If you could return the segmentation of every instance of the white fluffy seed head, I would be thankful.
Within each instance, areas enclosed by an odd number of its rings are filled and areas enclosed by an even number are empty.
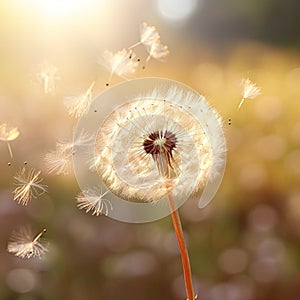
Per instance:
[[[111,192],[126,200],[136,202],[157,202],[169,193],[176,197],[183,195],[195,196],[200,194],[206,182],[212,180],[219,173],[219,166],[224,164],[226,148],[221,129],[221,120],[216,111],[210,108],[204,98],[193,92],[186,93],[174,86],[158,88],[149,93],[135,97],[135,99],[120,106],[109,114],[103,122],[96,138],[95,151],[97,158],[97,172]],[[146,150],[144,141],[149,140],[157,133],[160,137],[153,141],[153,147]],[[173,144],[167,136],[171,133],[175,136]],[[164,149],[161,153],[154,146]]]
[[[93,137],[92,143],[75,144],[73,158],[75,175],[86,200],[80,197],[78,204],[87,211],[103,213],[114,219],[136,223],[153,221],[169,215],[171,210],[177,209],[187,200],[191,198],[198,202],[198,207],[204,207],[213,199],[221,183],[225,168],[226,154],[226,148],[221,119],[215,110],[211,108],[203,97],[188,87],[178,82],[161,78],[143,78],[135,80],[131,80],[108,89],[95,98],[87,115],[79,120],[74,139],[76,140],[85,132]],[[102,198],[101,193],[96,196],[88,192],[92,190],[103,191],[110,191]],[[101,203],[111,203],[113,210],[101,207]],[[168,199],[174,200],[174,207],[170,210]],[[101,201],[105,199],[110,202]]]

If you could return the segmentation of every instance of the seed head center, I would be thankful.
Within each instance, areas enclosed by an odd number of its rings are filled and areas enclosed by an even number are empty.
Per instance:
[[[167,131],[156,131],[149,134],[144,138],[144,140],[143,144],[144,150],[147,154],[151,154],[154,160],[157,161],[157,160],[159,156],[163,156],[166,160],[169,166],[172,168],[171,162],[173,158],[173,151],[175,147],[176,149],[177,139],[175,134],[171,132],[166,130]]]
[[[154,145],[159,147],[160,152],[163,152],[163,147],[166,143],[166,138],[159,138],[153,141]]]

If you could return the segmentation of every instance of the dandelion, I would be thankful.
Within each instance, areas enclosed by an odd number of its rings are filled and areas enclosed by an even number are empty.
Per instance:
[[[129,47],[128,49],[131,49],[141,44],[145,45],[146,46],[150,46],[154,43],[155,43],[160,39],[160,35],[159,34],[154,26],[150,26],[145,22],[143,22],[140,27],[140,41]]]
[[[191,193],[195,195],[201,192],[205,182],[209,178],[217,175],[217,170],[210,172],[213,165],[217,169],[218,158],[222,156],[225,151],[225,143],[218,144],[220,136],[216,135],[210,140],[206,132],[208,126],[212,131],[220,125],[219,117],[215,111],[209,108],[203,100],[199,102],[199,97],[192,93],[185,95],[175,87],[171,87],[166,93],[162,94],[157,89],[135,101],[126,103],[113,112],[103,122],[96,138],[95,152],[97,157],[103,158],[97,160],[98,173],[112,192],[130,201],[137,199],[144,202],[153,202],[160,201],[166,194],[165,182],[162,177],[170,180],[169,185],[173,182],[172,195],[176,196]],[[198,113],[205,122],[204,128],[197,118],[191,118],[192,114]],[[140,188],[145,182],[148,184],[149,188]],[[124,160],[124,153],[128,153],[128,158]],[[172,98],[172,102],[164,100]]]
[[[16,139],[19,135],[20,134],[18,130],[18,128],[7,128],[7,124],[4,123],[0,125],[0,140],[1,140],[7,143],[8,148],[9,152],[11,158],[13,158],[13,155],[12,150],[10,145],[10,141],[12,141]]]
[[[88,186],[86,179],[90,177],[93,182],[100,182],[100,187],[105,187],[110,193],[105,194],[105,198],[111,201],[114,210],[109,212],[109,216],[123,221],[140,222],[152,221],[171,213],[171,215],[181,254],[187,298],[191,300],[195,299],[195,294],[193,289],[191,269],[178,209],[188,198],[199,199],[199,206],[203,207],[210,201],[219,185],[224,171],[226,156],[226,146],[222,129],[222,121],[217,112],[208,105],[204,97],[184,86],[169,80],[147,78],[128,82],[113,88],[98,98],[96,104],[105,101],[112,101],[113,97],[117,97],[118,103],[112,111],[101,120],[97,119],[97,133],[93,147],[96,175],[91,174],[90,164],[80,159],[74,163],[79,171],[77,178],[82,186]],[[92,209],[99,197],[85,193],[85,197],[89,200],[84,208]],[[85,118],[79,125],[80,131],[85,125],[92,130],[96,129],[94,124],[86,123]]]
[[[7,248],[8,252],[12,253],[16,256],[22,258],[28,258],[36,257],[40,258],[44,253],[48,251],[48,243],[41,239],[47,229],[43,229],[38,235],[34,236],[30,227],[25,227],[20,229],[20,231],[14,231],[11,236],[10,241]]]
[[[240,84],[241,88],[242,99],[239,104],[238,109],[239,110],[246,99],[253,99],[260,95],[261,93],[261,89],[258,87],[257,87],[255,83],[253,83],[248,79],[242,79]]]
[[[54,90],[55,86],[55,82],[58,78],[57,74],[58,70],[55,66],[47,62],[44,62],[40,67],[40,71],[37,73],[37,77],[40,82],[41,80],[41,82],[43,86],[43,90],[45,94],[49,94],[50,93]]]
[[[14,178],[15,180],[16,189],[13,192],[14,196],[14,200],[23,205],[27,205],[28,203],[31,199],[41,195],[47,191],[47,186],[42,184],[41,183],[43,179],[39,177],[41,172],[42,171],[37,171],[33,168],[29,170],[28,174],[26,174],[26,170],[24,166],[17,174]]]
[[[78,96],[68,97],[66,98],[64,103],[67,108],[68,108],[68,112],[72,117],[79,118],[86,113],[89,108],[90,104],[92,100],[92,91],[94,87],[95,83],[95,81],[93,81],[87,90],[82,94]]]
[[[116,52],[118,53],[113,53],[107,50],[104,53],[102,58],[98,59],[98,63],[104,66],[110,73],[109,79],[107,83],[107,85],[109,84],[112,78],[113,74],[115,74],[123,78],[127,78],[133,74],[135,72],[138,65],[138,62],[135,61],[135,54],[128,51],[128,50],[124,49],[123,50]]]
[[[86,190],[81,193],[76,197],[78,209],[84,209],[87,213],[91,211],[92,211],[92,215],[100,216],[98,215],[103,214],[106,216],[108,215],[109,209],[112,210],[112,206],[110,201],[104,198],[107,193],[108,195],[109,191],[104,192],[103,194],[101,190],[100,193],[95,190],[90,190]]]

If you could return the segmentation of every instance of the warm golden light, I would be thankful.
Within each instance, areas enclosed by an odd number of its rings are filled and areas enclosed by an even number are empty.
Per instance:
[[[43,14],[46,15],[53,17],[65,16],[71,14],[83,13],[85,10],[89,9],[97,4],[98,3],[94,0],[28,0],[30,1],[25,1],[30,5],[32,5],[34,9]]]

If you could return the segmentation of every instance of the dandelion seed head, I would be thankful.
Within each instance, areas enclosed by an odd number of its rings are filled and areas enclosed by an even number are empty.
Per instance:
[[[15,185],[17,186],[13,192],[14,196],[14,200],[23,205],[27,205],[28,203],[31,199],[41,195],[47,191],[47,186],[41,183],[43,179],[41,178],[40,177],[40,171],[36,171],[36,170],[32,168],[27,172],[25,167],[18,172],[14,178],[15,180]]]
[[[47,231],[44,228],[38,235],[34,236],[32,231],[30,227],[23,227],[18,231],[14,231],[11,236],[10,241],[7,248],[8,252],[12,253],[16,256],[23,258],[31,258],[36,257],[40,258],[44,253],[48,251],[48,243],[42,239],[42,235]]]
[[[226,157],[226,146],[222,128],[222,121],[217,112],[211,108],[203,97],[182,84],[170,80],[154,78],[147,78],[125,82],[110,89],[96,98],[93,107],[107,103],[110,109],[95,122],[86,123],[88,116],[79,120],[77,132],[84,131],[96,133],[93,145],[89,145],[85,152],[91,153],[93,157],[88,160],[84,159],[84,155],[77,148],[74,160],[75,174],[82,191],[88,190],[92,185],[110,192],[104,198],[110,201],[114,209],[108,212],[108,216],[124,221],[135,222],[143,222],[160,218],[170,213],[167,198],[171,196],[177,208],[190,198],[196,199],[201,207],[207,205],[215,194],[220,184],[224,172]],[[91,195],[84,193],[90,204],[95,201]],[[116,105],[110,105],[114,97],[118,100]]]

